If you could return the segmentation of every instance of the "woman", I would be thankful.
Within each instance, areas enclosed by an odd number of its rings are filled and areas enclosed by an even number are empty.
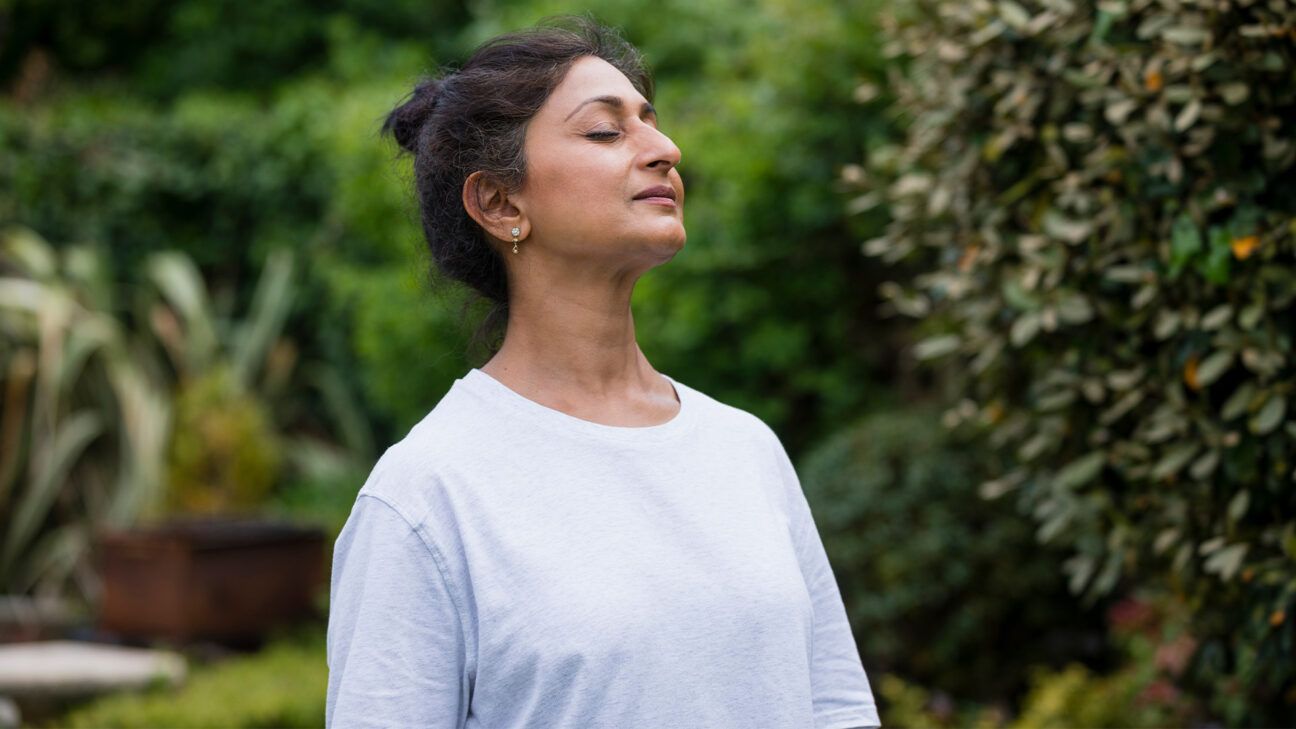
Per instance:
[[[654,370],[636,343],[630,301],[637,277],[672,258],[685,245],[680,150],[658,129],[650,79],[636,51],[608,29],[580,17],[496,38],[482,46],[459,71],[421,83],[385,126],[413,156],[426,238],[442,274],[476,288],[508,315],[503,342],[489,362],[464,374],[425,418],[380,458],[361,490],[334,549],[328,643],[327,725],[451,727],[865,727],[880,723],[834,578],[792,464],[775,433],[760,420]]]

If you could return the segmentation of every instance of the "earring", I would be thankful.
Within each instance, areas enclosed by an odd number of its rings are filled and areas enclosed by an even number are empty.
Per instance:
[[[517,244],[519,241],[518,236],[520,233],[520,227],[514,227],[511,229],[511,233],[513,236],[513,253],[518,253],[518,249]]]

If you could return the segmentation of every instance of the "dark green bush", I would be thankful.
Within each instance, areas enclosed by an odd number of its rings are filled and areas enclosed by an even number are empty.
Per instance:
[[[252,655],[227,658],[210,665],[191,666],[185,685],[177,689],[158,688],[145,692],[110,696],[75,709],[47,726],[71,729],[139,729],[165,727],[175,729],[219,727],[225,729],[287,727],[319,727],[323,725],[328,681],[325,625],[308,624],[280,631],[262,651]]]
[[[132,91],[156,98],[172,98],[199,89],[223,88],[269,91],[305,70],[331,62],[330,47],[340,26],[351,26],[387,39],[415,40],[437,50],[452,43],[468,17],[467,3],[458,0],[383,0],[266,0],[258,3],[235,0],[123,0],[117,3],[89,5],[73,0],[12,0],[0,4],[0,83],[17,85],[33,74],[33,66],[47,65],[52,76],[97,82],[107,76],[130,79]],[[369,57],[370,70],[380,69],[384,60],[380,52]]]
[[[961,441],[941,425],[939,413],[924,407],[874,414],[824,442],[807,456],[798,471],[832,562],[867,669],[895,673],[961,698],[1010,700],[1026,690],[1031,665],[1072,660],[1103,661],[1101,612],[1082,609],[1069,595],[1060,572],[1060,551],[1036,546],[1029,517],[1014,513],[1007,503],[982,500],[975,491],[984,467],[974,445]]]
[[[1067,548],[1070,588],[1091,598],[1114,590],[1122,576],[1150,580],[1167,573],[1192,600],[1203,645],[1196,665],[1203,685],[1221,693],[1228,677],[1241,681],[1244,707],[1229,720],[1268,725],[1292,714],[1285,692],[1296,675],[1290,614],[1296,603],[1296,431],[1289,404],[1296,388],[1292,332],[1296,330],[1296,138],[1296,5],[1282,0],[1181,2],[1169,0],[925,2],[903,6],[911,14],[890,23],[893,111],[909,128],[898,143],[877,148],[848,176],[865,189],[857,207],[884,204],[891,220],[885,234],[864,244],[865,252],[903,265],[902,281],[885,287],[893,311],[919,318],[932,336],[914,348],[918,357],[942,360],[965,419],[983,426],[1003,465],[982,490],[989,498],[1012,492],[1038,521],[1038,538]]]

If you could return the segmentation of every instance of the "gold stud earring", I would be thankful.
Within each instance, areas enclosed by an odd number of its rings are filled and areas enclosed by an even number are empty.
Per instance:
[[[514,227],[511,229],[511,233],[513,236],[513,253],[518,253],[518,249],[517,245],[519,241],[518,237],[521,231],[519,227]]]

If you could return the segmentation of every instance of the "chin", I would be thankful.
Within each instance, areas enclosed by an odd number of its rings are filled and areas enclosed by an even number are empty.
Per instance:
[[[681,226],[677,232],[667,235],[662,236],[658,241],[658,245],[666,247],[677,251],[683,248],[685,244],[687,235]]]

